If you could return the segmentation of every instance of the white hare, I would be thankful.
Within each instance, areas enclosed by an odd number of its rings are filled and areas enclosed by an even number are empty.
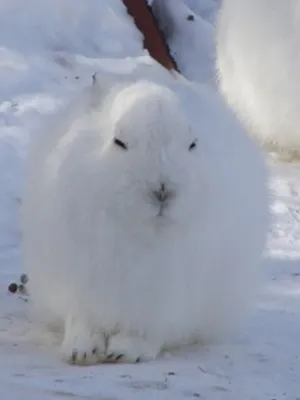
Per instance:
[[[268,219],[268,201],[265,166],[261,154],[247,137],[234,117],[217,95],[205,87],[195,88],[181,77],[172,75],[158,66],[141,67],[121,78],[118,74],[100,73],[97,84],[85,90],[53,126],[36,140],[30,157],[27,188],[24,200],[24,257],[29,276],[29,292],[34,309],[47,321],[61,324],[64,330],[62,353],[67,362],[86,365],[106,361],[136,362],[154,359],[162,350],[196,341],[216,338],[230,327],[252,286],[264,245]]]
[[[239,116],[247,125],[250,134],[268,150],[274,150],[283,156],[300,155],[300,46],[300,0],[223,0],[217,24],[217,60],[221,89],[226,99]]]

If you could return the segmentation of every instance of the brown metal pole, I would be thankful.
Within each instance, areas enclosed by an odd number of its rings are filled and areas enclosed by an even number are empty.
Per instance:
[[[168,46],[164,38],[162,33],[159,28],[155,18],[152,12],[150,7],[145,0],[123,0],[124,5],[127,7],[128,14],[132,16],[136,26],[144,36],[144,48],[148,50],[150,55],[155,59],[162,65],[169,70],[174,70],[179,71],[177,65],[175,61],[170,54]]]

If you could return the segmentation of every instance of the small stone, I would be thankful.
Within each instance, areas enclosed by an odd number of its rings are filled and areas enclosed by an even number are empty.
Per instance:
[[[26,285],[28,282],[28,276],[27,274],[23,274],[20,276],[20,280],[21,284]]]
[[[18,285],[15,283],[11,283],[8,288],[9,292],[14,293],[16,293],[18,289]]]
[[[187,20],[190,21],[194,21],[195,19],[194,15],[191,14],[187,16]]]

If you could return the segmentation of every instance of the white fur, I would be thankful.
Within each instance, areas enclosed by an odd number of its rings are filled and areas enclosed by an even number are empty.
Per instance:
[[[217,61],[220,79],[220,87],[226,99],[242,120],[246,122],[251,135],[261,143],[266,149],[275,150],[286,155],[295,153],[300,155],[300,53],[299,49],[300,37],[300,0],[223,0],[217,26]]]
[[[173,76],[158,66],[152,65],[133,72],[125,77],[109,74],[99,74],[99,84],[85,90],[52,127],[35,142],[30,159],[28,182],[24,203],[24,257],[29,276],[29,290],[34,307],[47,321],[64,324],[65,334],[62,346],[63,357],[70,362],[88,364],[108,359],[132,362],[155,358],[162,349],[216,337],[229,327],[250,289],[263,250],[268,220],[266,173],[262,156],[245,134],[236,120],[216,94],[204,86],[196,89],[179,76]],[[173,197],[163,216],[158,216],[158,207],[150,196],[151,191],[157,189],[162,180],[172,192]],[[112,143],[115,136],[128,143],[128,151],[123,150]],[[189,152],[189,145],[197,139],[197,148]]]

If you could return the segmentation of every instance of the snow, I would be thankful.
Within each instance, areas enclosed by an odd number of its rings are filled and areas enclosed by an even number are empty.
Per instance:
[[[205,347],[187,349],[168,355],[148,364],[132,365],[105,365],[93,367],[71,367],[60,361],[57,349],[52,346],[52,338],[48,336],[49,347],[40,342],[38,329],[33,331],[26,312],[28,305],[24,299],[7,292],[7,285],[23,272],[20,247],[19,213],[25,179],[26,157],[31,134],[80,88],[92,79],[92,74],[100,68],[111,68],[121,71],[132,66],[136,57],[145,56],[140,40],[140,34],[136,31],[119,0],[55,0],[49,1],[27,0],[26,6],[19,0],[1,0],[0,7],[0,212],[0,372],[0,395],[2,399],[16,400],[20,398],[35,400],[75,398],[89,400],[180,399],[295,400],[300,397],[299,375],[300,291],[300,165],[296,163],[284,164],[270,164],[270,189],[272,204],[273,223],[265,253],[265,277],[253,317],[243,331],[229,343]],[[186,45],[173,37],[172,45],[182,56],[182,66],[189,78],[197,80],[210,79],[213,75],[210,58],[213,51],[204,38],[200,47]],[[207,41],[212,40],[216,1],[176,0],[178,8],[173,20],[180,22],[188,7],[196,16],[192,35],[207,32]],[[181,32],[186,22],[185,18],[178,28]],[[197,75],[197,64],[202,72]]]
[[[197,2],[193,0],[184,1],[180,0],[154,0],[153,5],[154,13],[167,39],[170,50],[175,59],[180,70],[186,76],[190,79],[200,82],[209,82],[212,86],[215,80],[214,57],[214,32],[213,19],[207,17],[214,15],[216,10],[216,2],[211,0],[202,2]]]

